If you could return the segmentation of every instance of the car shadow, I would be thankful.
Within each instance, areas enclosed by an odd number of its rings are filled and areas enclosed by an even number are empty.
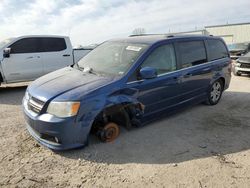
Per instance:
[[[11,105],[21,105],[23,96],[24,96],[27,86],[28,85],[20,85],[16,86],[1,86],[0,89],[0,104]]]
[[[202,104],[186,108],[173,115],[171,115],[140,128],[136,128],[129,131],[122,129],[120,136],[114,143],[100,143],[95,137],[91,136],[90,142],[89,146],[82,149],[60,152],[57,153],[64,157],[77,160],[82,159],[99,163],[118,164],[134,163],[155,164],[177,163],[185,161],[213,156],[220,156],[250,149],[250,118],[249,114],[250,108],[250,93],[226,91],[224,94],[220,103],[214,106],[207,106]]]

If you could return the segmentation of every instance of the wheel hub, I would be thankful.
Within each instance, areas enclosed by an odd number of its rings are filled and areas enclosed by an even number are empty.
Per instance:
[[[210,92],[211,99],[214,103],[215,102],[219,100],[221,93],[221,86],[219,82],[215,82],[212,87],[211,94]]]
[[[101,137],[101,140],[105,142],[111,142],[115,140],[119,135],[120,130],[118,125],[115,123],[111,122],[107,124],[106,124],[103,129],[102,131],[103,133]]]

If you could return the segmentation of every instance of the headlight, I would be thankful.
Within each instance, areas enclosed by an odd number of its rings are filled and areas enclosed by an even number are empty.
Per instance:
[[[80,102],[51,102],[48,107],[47,109],[47,113],[54,115],[58,117],[70,117],[75,116],[78,112],[80,106]]]
[[[240,67],[241,65],[241,63],[236,62],[235,65],[236,67]]]

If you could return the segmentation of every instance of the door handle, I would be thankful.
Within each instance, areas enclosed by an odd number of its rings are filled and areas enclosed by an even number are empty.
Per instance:
[[[64,54],[63,57],[67,57],[71,55],[69,54]]]
[[[180,76],[176,76],[172,78],[174,79],[173,80],[178,83],[181,83],[182,77]]]
[[[190,73],[188,73],[183,76],[184,78],[188,78],[192,76],[194,74]]]
[[[209,68],[205,68],[201,70],[204,72],[209,72],[213,69]]]
[[[35,57],[31,56],[29,57],[25,58],[27,59],[31,59]]]

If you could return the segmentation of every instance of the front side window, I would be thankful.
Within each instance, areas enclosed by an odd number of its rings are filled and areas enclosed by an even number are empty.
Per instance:
[[[84,69],[88,69],[90,68],[94,72],[106,75],[114,75],[116,76],[125,74],[131,66],[135,63],[137,59],[145,50],[148,46],[149,45],[143,44],[121,42],[109,41],[111,42],[106,42],[97,47],[81,59],[78,63],[79,67],[84,70]]]
[[[33,37],[31,38],[27,38],[21,39],[17,41],[10,46],[12,55],[13,54],[18,53],[30,53],[49,52],[55,52],[64,50],[67,48],[66,43],[64,38],[45,37]]]
[[[9,47],[11,48],[11,52],[12,54],[21,53],[34,53],[38,52],[38,48],[39,46],[37,42],[36,38],[23,38],[25,39],[21,39],[17,41],[10,46]]]
[[[211,39],[207,40],[209,55],[209,60],[211,61],[227,57],[229,57],[228,51],[227,51],[226,47],[222,41],[214,39]]]
[[[141,67],[152,67],[156,69],[157,70],[157,74],[159,75],[176,70],[176,61],[174,48],[172,44],[167,44],[169,45],[164,45],[157,48],[150,54],[144,62]]]
[[[179,41],[178,46],[180,53],[180,57],[182,65],[182,68],[190,67],[204,63],[208,62],[207,61],[205,46],[203,41],[190,41],[186,42],[180,42]]]

